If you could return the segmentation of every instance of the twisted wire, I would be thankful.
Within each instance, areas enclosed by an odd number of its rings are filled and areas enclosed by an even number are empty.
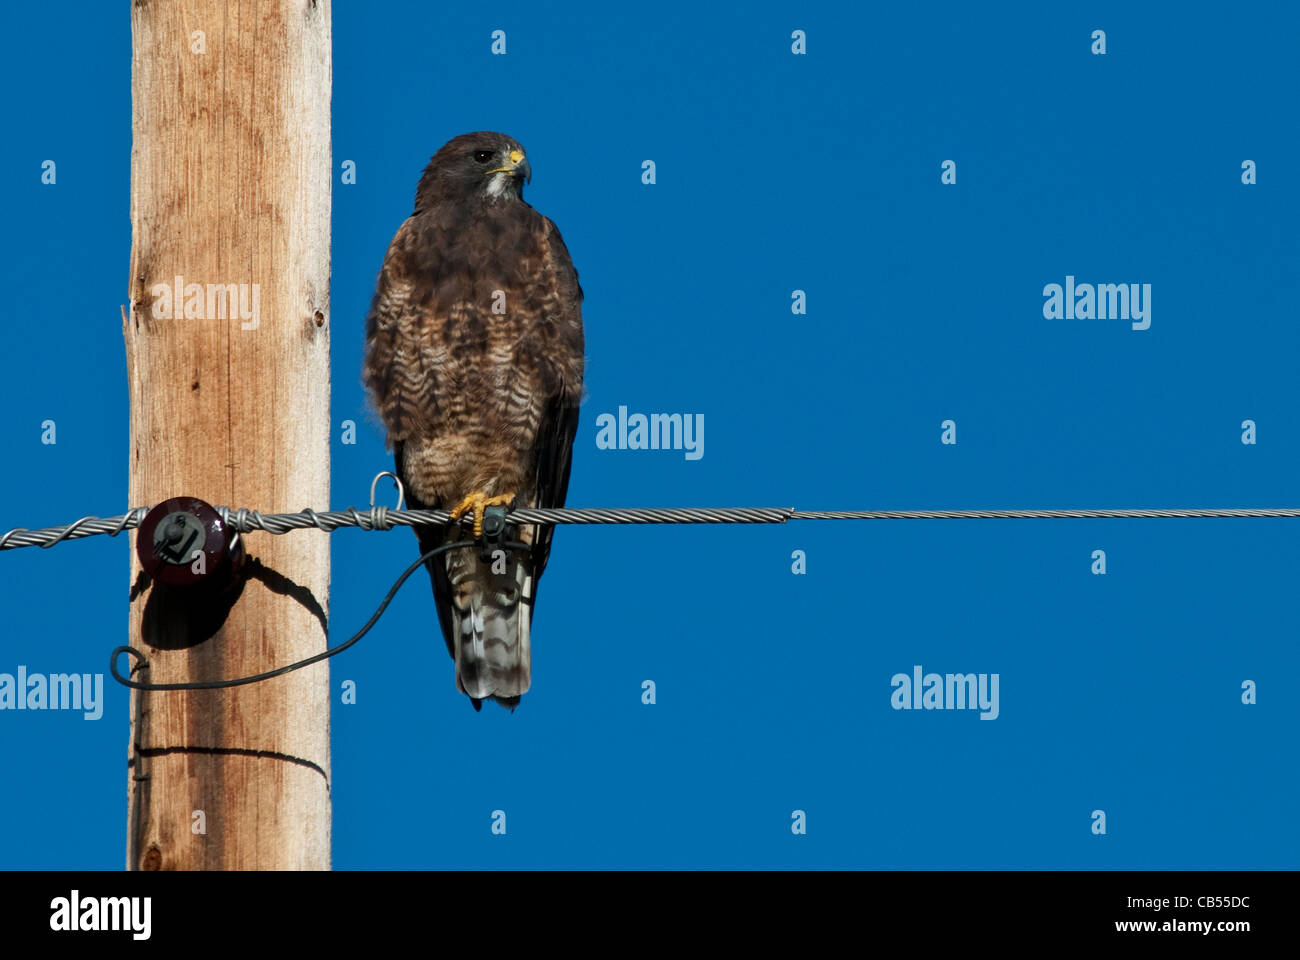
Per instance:
[[[1300,518],[1300,508],[1202,508],[879,510],[819,511],[780,507],[734,507],[730,508],[519,508],[508,511],[509,520],[519,523],[560,524],[734,524],[783,523],[794,520],[907,519],[1099,519],[1192,518]],[[352,507],[339,511],[317,512],[309,507],[297,513],[267,514],[245,508],[215,507],[222,521],[243,534],[256,530],[278,535],[301,529],[317,529],[328,533],[347,526],[368,530],[389,530],[396,526],[445,525],[452,521],[446,510],[394,510],[381,505],[362,510]],[[28,546],[51,547],[60,542],[102,534],[115,535],[138,526],[150,509],[139,506],[124,515],[105,518],[85,517],[66,525],[30,530],[19,527],[0,535],[0,551]]]

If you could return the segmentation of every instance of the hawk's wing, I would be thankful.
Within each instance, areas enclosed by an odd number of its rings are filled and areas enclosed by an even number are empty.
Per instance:
[[[563,383],[559,391],[551,397],[543,414],[534,451],[536,463],[536,504],[540,507],[561,507],[565,505],[570,475],[573,442],[576,435],[581,397],[581,374],[579,383]],[[583,295],[570,255],[558,231],[549,219],[543,218],[545,233],[543,268],[544,281],[555,293],[559,312],[566,314],[579,314]],[[532,553],[535,579],[540,577],[548,561],[554,526],[537,527]],[[582,345],[579,341],[578,352],[581,356]],[[534,584],[533,601],[537,597]]]
[[[427,329],[428,313],[435,301],[428,281],[419,276],[418,266],[412,262],[412,249],[416,240],[413,217],[406,220],[397,231],[387,250],[366,323],[366,347],[362,380],[370,392],[385,427],[389,444],[399,451],[397,474],[401,475],[400,442],[426,434],[437,420],[440,393],[452,393],[457,385],[444,382],[447,373],[455,371],[433,352]]]

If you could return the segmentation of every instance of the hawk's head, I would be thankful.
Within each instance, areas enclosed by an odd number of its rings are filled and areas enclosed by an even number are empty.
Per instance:
[[[521,199],[523,183],[531,179],[531,169],[521,144],[504,134],[483,131],[461,135],[448,142],[434,155],[425,170],[417,189],[416,213],[436,203],[467,200],[477,197]]]

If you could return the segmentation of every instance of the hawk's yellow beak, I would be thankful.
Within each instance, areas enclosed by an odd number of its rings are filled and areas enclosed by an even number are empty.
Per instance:
[[[487,171],[489,174],[502,172],[515,176],[522,176],[526,182],[531,182],[531,168],[523,152],[517,149],[512,149],[508,155],[511,165]]]

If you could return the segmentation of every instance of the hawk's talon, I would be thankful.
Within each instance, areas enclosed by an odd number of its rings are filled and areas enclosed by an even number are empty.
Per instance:
[[[482,536],[484,511],[490,506],[513,506],[515,499],[515,494],[511,493],[490,497],[481,492],[476,492],[467,496],[453,509],[449,512],[449,516],[452,521],[458,521],[468,512],[472,509],[474,518],[473,529],[474,537],[479,540]]]

